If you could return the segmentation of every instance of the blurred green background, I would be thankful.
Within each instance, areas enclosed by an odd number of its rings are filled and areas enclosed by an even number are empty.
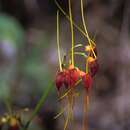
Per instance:
[[[56,73],[58,69],[58,62],[56,40],[56,12],[57,8],[55,4],[54,0],[0,0],[0,111],[1,115],[6,111],[5,102],[9,99],[13,109],[21,109],[28,107],[31,111],[38,101],[44,90],[50,82],[54,81]],[[88,120],[89,130],[130,130],[130,120],[129,122],[130,114],[130,79],[129,81],[130,73],[130,0],[84,0],[84,12],[87,25],[90,36],[95,39],[97,46],[100,69],[97,75],[94,79],[94,84],[91,92],[90,105],[88,115]],[[63,119],[61,118],[54,120],[53,118],[59,110],[59,105],[55,87],[54,88],[48,97],[43,107],[37,116],[35,122],[30,129],[45,130],[59,130],[63,129]],[[64,16],[60,13],[60,37],[62,49],[62,56],[71,45],[71,36],[69,23]],[[82,108],[81,98],[79,97],[76,104],[75,111],[75,118],[74,116],[75,124],[72,129],[78,130],[81,128]],[[74,21],[82,28],[81,14],[80,9],[80,0],[72,0],[73,15]],[[86,46],[87,40],[80,32],[78,32],[75,28],[75,44],[81,43]],[[58,0],[63,9],[68,12],[68,0]],[[84,60],[81,58],[77,58],[75,63],[84,68]]]

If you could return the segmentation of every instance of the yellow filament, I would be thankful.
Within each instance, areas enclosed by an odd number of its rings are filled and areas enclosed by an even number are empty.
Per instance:
[[[69,119],[69,115],[67,115],[67,118],[65,122],[64,129],[65,130],[66,130],[68,123]]]
[[[83,0],[81,0],[81,10],[82,20],[84,28],[86,35],[87,38],[93,53],[95,58],[96,58],[96,55],[93,49],[93,47],[91,41],[92,41],[89,36],[88,33],[87,28],[85,22],[84,16],[83,5]]]
[[[69,100],[70,108],[69,106],[70,115],[70,119],[74,120],[73,119],[73,112],[74,100],[74,95],[75,93],[73,88],[72,90],[68,96]]]
[[[74,88],[70,88],[67,92],[64,92],[66,93],[62,95],[59,99],[60,100],[61,100],[67,96],[72,90]],[[75,87],[83,80],[81,79],[80,79],[75,83]]]
[[[66,18],[70,21],[70,18],[67,14],[62,8],[56,0],[55,1],[55,2],[60,11],[64,14]],[[78,31],[82,33],[85,37],[87,37],[86,33],[83,31],[72,19],[73,24]]]
[[[65,91],[65,94],[64,94],[58,99],[61,100],[67,96],[71,91],[73,89],[69,89],[66,93]]]
[[[82,130],[88,130],[87,125],[87,112],[89,104],[89,97],[86,92],[83,97],[83,123]]]
[[[89,95],[85,96],[87,97],[87,107],[89,107]]]
[[[60,71],[62,71],[62,65],[61,60],[60,49],[60,45],[59,32],[59,11],[57,11],[57,43],[58,53],[58,57],[59,61]]]
[[[72,64],[74,67],[74,32],[73,27],[72,14],[71,5],[71,1],[69,0],[69,9],[70,23],[71,31],[71,35],[72,39],[71,37],[72,42],[71,40],[72,44],[72,54],[71,61],[72,59]]]
[[[64,128],[64,130],[66,130],[70,117],[70,108],[69,110],[70,106],[69,99],[67,95],[68,104],[67,105],[67,117],[65,121]]]
[[[86,74],[88,74],[88,59],[86,62]]]
[[[55,1],[55,2],[60,11],[64,14],[66,18],[70,21],[70,18],[67,14],[62,8],[56,0]],[[73,20],[72,20],[74,27],[86,37],[87,37],[86,31],[85,33]],[[94,44],[93,40],[90,39],[91,43],[95,45],[95,42]]]
[[[53,118],[56,119],[63,114],[65,110],[63,109]]]
[[[95,44],[92,39],[88,38],[89,35],[85,34],[87,33],[85,32],[72,20],[73,24],[78,31],[82,33],[86,38],[87,36],[87,38],[89,42],[89,44],[90,44],[93,45],[91,44],[95,45]],[[70,18],[67,14],[61,7],[57,1],[55,0],[55,2],[60,11],[64,14],[66,18],[70,21]],[[92,51],[96,59],[96,55],[94,51],[93,52],[93,48],[92,47]],[[83,6],[82,9],[83,11]],[[84,16],[84,15],[83,14],[83,16]]]

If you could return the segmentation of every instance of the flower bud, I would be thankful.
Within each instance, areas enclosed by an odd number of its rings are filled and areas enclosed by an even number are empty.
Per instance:
[[[67,88],[70,87],[74,87],[77,81],[78,81],[79,75],[79,74],[76,68],[71,69],[73,68],[66,70],[65,80],[64,83]]]
[[[93,78],[97,72],[99,68],[99,63],[98,65],[97,59],[96,59],[92,57],[88,57],[87,61],[88,59],[88,65],[90,72],[90,74]]]
[[[95,57],[93,53],[93,52],[94,50],[94,52],[97,57],[97,50],[96,45],[92,46],[92,47],[89,45],[88,44],[85,48],[85,51],[89,53],[90,53],[91,58],[92,57]],[[93,51],[92,50],[93,48]]]
[[[86,75],[82,76],[82,79],[84,87],[88,93],[89,90],[92,86],[92,77],[88,74],[84,74]]]
[[[58,72],[56,76],[56,81],[55,79],[56,86],[58,90],[59,91],[61,87],[62,87],[64,83],[65,73],[63,70],[62,72]]]

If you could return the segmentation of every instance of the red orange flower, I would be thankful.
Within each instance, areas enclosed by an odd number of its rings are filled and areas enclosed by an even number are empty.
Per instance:
[[[90,58],[89,56],[87,60],[88,62],[88,66],[90,75],[93,77],[94,77],[97,72],[99,68],[99,63],[98,65],[97,57],[96,59],[90,56]]]
[[[88,74],[84,74],[86,75],[82,76],[82,79],[84,87],[88,93],[89,90],[92,86],[92,77]]]
[[[67,87],[65,88],[74,87],[79,78],[79,74],[78,69],[74,68],[71,64],[68,68],[69,69],[63,69],[63,71],[57,73],[56,78],[56,86],[58,90],[59,91],[62,86],[63,86]]]

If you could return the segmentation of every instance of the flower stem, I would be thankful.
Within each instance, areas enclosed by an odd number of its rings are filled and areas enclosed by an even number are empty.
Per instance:
[[[45,101],[49,93],[53,86],[53,83],[51,83],[46,89],[43,93],[43,94],[35,107],[33,112],[32,113],[31,117],[30,118],[26,124],[25,126],[25,130],[28,128],[30,124],[33,119],[37,114],[40,110],[43,105],[43,104]]]
[[[83,5],[83,0],[81,0],[81,10],[82,20],[84,28],[86,35],[87,38],[90,46],[94,55],[94,56],[96,59],[96,55],[93,49],[93,48],[90,37],[89,37],[87,29],[85,22],[84,16]]]
[[[55,2],[60,11],[64,14],[62,15],[66,15],[65,16],[70,22],[70,18],[67,14],[62,8],[58,2],[56,1],[58,0],[55,0]],[[85,32],[73,21],[72,21],[74,26],[76,27],[78,31],[79,31],[86,37],[87,36]]]
[[[55,2],[60,11],[64,14],[62,15],[66,15],[65,16],[70,22],[70,18],[68,14],[67,16],[67,14],[62,8],[59,3],[55,0]],[[74,26],[77,30],[83,34],[83,36],[87,37],[87,39],[89,35],[85,34],[87,33],[85,32],[72,20]],[[89,43],[93,44],[94,45],[95,45],[94,41],[89,38]],[[95,57],[96,59],[96,55],[94,55]],[[92,51],[94,52],[93,49]],[[82,10],[83,10],[83,9],[82,8]],[[84,16],[84,15],[83,14],[83,16]]]
[[[57,43],[58,53],[58,57],[59,61],[60,71],[62,71],[61,57],[60,50],[60,45],[59,32],[59,9],[57,12]]]
[[[68,0],[69,4],[69,12],[70,20],[71,34],[71,38],[72,36],[71,40],[72,48],[71,47],[72,51],[72,55],[71,60],[72,60],[72,64],[74,67],[74,33],[73,26],[72,13],[71,6],[71,2],[72,1]]]
[[[88,59],[86,62],[86,73],[87,75],[89,71],[88,66]]]
[[[87,123],[88,125],[87,118],[87,112],[89,104],[89,97],[86,92],[85,92],[83,96],[83,123],[82,130],[88,130],[88,128]]]

